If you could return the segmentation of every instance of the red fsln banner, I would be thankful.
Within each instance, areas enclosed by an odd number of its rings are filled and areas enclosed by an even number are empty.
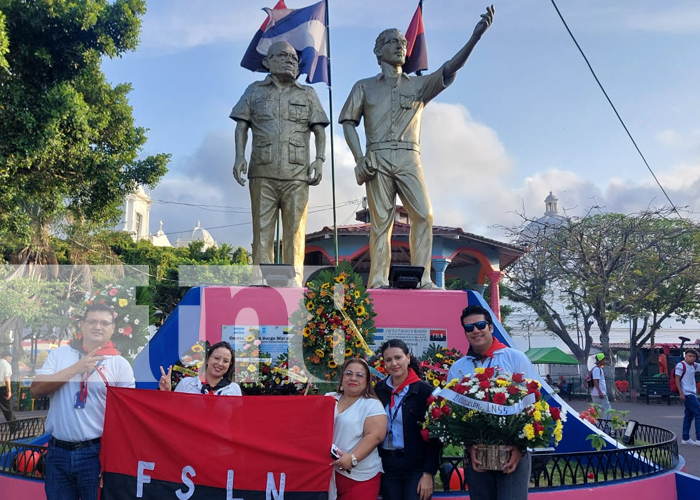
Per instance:
[[[330,452],[335,400],[324,396],[279,396],[233,397],[178,393],[109,387],[104,432],[102,444],[103,500],[145,499],[150,500],[172,499],[185,500],[213,499],[232,500],[327,500],[332,470]]]

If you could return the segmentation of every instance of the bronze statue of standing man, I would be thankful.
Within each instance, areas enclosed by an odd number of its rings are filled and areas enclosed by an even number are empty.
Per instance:
[[[339,121],[342,125],[347,143],[356,161],[355,173],[358,184],[365,184],[371,223],[370,244],[371,266],[368,287],[377,288],[388,285],[388,277],[391,260],[391,237],[394,221],[395,201],[397,193],[407,211],[411,224],[410,242],[411,264],[424,267],[421,288],[435,288],[430,278],[431,262],[433,213],[424,178],[420,157],[420,131],[424,106],[452,83],[456,73],[463,66],[477,43],[492,23],[494,10],[492,5],[483,16],[466,45],[437,71],[425,76],[408,76],[401,71],[406,58],[406,39],[400,31],[393,29],[383,31],[377,38],[374,51],[382,71],[379,75],[359,81],[355,84],[340,114]],[[356,129],[364,118],[366,149],[364,153]]]
[[[295,285],[302,286],[309,185],[318,185],[322,177],[322,166],[325,159],[325,127],[329,125],[329,120],[321,105],[315,90],[309,86],[300,85],[296,80],[299,73],[298,56],[294,48],[287,42],[276,42],[270,46],[263,63],[270,73],[263,81],[251,84],[229,115],[236,122],[235,139],[236,156],[233,174],[240,185],[246,184],[243,175],[248,174],[251,200],[253,231],[252,260],[254,265],[273,263],[276,221],[280,210],[282,217],[283,263],[295,265]],[[253,141],[249,172],[245,154],[248,132],[252,128]],[[316,159],[311,163],[309,145],[312,131],[315,137]]]

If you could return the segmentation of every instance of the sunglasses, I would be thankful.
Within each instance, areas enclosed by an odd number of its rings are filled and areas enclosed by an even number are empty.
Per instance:
[[[476,329],[481,330],[485,329],[489,323],[486,321],[479,321],[475,323],[467,324],[463,325],[464,327],[465,332],[469,333],[473,332],[473,331],[476,326]]]

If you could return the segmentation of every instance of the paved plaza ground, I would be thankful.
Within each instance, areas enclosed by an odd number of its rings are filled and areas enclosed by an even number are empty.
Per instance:
[[[670,430],[676,434],[679,445],[679,452],[685,459],[687,472],[696,476],[700,476],[700,446],[680,445],[683,416],[683,406],[676,403],[671,405],[654,403],[648,405],[642,402],[633,403],[627,402],[614,402],[612,405],[614,409],[628,411],[627,419],[634,419],[641,423]],[[27,418],[46,415],[47,411],[34,411],[30,412],[16,412],[17,418]],[[587,409],[589,405],[586,401],[576,400],[569,403],[577,412]],[[0,413],[0,422],[4,422],[4,417]],[[694,426],[691,430],[691,437],[694,437]]]

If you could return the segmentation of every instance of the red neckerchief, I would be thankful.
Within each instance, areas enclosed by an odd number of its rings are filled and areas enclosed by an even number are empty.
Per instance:
[[[401,385],[392,391],[391,396],[390,408],[393,408],[395,404],[395,395],[397,395],[407,386],[413,383],[421,380],[416,374],[413,369],[409,367],[408,369],[408,373],[407,377]]]
[[[95,354],[97,356],[116,356],[120,355],[115,346],[115,344],[110,341],[99,349]],[[82,348],[83,352],[87,353],[88,352],[83,346]]]
[[[475,352],[470,345],[469,351],[467,354],[475,358],[479,359],[483,362],[487,358],[493,358],[494,352],[501,349],[508,347],[508,346],[499,341],[496,337],[493,337],[493,341],[492,344],[486,353],[480,354]]]

